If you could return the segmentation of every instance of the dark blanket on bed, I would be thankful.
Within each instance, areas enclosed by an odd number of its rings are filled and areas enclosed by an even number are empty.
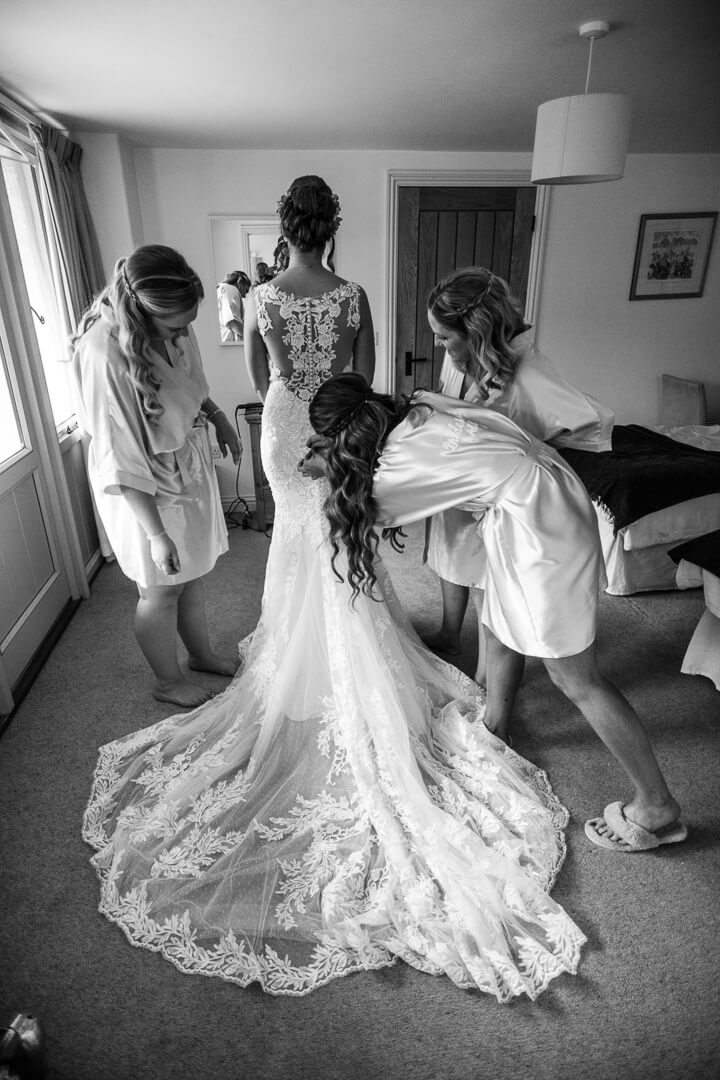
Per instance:
[[[688,541],[668,551],[669,556],[677,563],[684,559],[719,577],[720,577],[720,530],[716,530],[699,537]]]
[[[612,451],[600,453],[564,448],[559,451],[581,478],[594,502],[601,504],[612,521],[615,532],[648,514],[683,501],[720,491],[720,452],[713,452],[693,447],[637,425],[617,426],[613,430]]]

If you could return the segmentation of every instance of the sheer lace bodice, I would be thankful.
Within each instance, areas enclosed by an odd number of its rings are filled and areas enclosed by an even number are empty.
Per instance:
[[[241,644],[244,666],[226,692],[187,715],[178,715],[102,748],[84,828],[101,882],[101,909],[137,945],[160,952],[185,972],[213,975],[244,985],[256,981],[272,994],[303,994],[343,974],[390,965],[399,958],[430,974],[446,974],[461,987],[480,988],[504,1001],[523,993],[533,998],[559,973],[576,970],[584,935],[548,894],[563,858],[566,815],[542,774],[489,733],[482,723],[483,697],[475,683],[425,649],[399,605],[382,563],[378,563],[379,599],[350,601],[349,589],[332,571],[323,508],[325,483],[304,479],[296,468],[310,431],[306,400],[338,361],[329,345],[341,319],[354,318],[352,295],[332,293],[312,300],[312,315],[295,299],[274,301],[270,285],[258,304],[294,353],[292,375],[271,381],[263,413],[262,456],[277,505],[260,621],[252,637]]]
[[[333,373],[333,364],[337,368],[338,323],[342,317],[347,326],[357,331],[360,325],[359,300],[359,287],[356,283],[345,282],[333,289],[318,296],[299,297],[281,290],[271,282],[257,287],[255,295],[260,333],[265,337],[278,325],[282,326],[282,340],[287,350],[287,359],[292,371],[285,375],[271,363],[271,378],[285,378],[288,388],[302,400],[308,402],[317,390]],[[350,355],[345,362],[346,367],[352,362]]]

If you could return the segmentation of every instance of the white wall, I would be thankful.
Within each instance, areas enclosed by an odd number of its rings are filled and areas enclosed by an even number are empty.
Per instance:
[[[720,257],[716,235],[704,295],[701,299],[629,302],[628,294],[641,213],[718,210],[720,191],[720,155],[670,156],[630,156],[623,181],[552,190],[537,322],[537,339],[569,379],[612,406],[620,423],[657,423],[660,374],[667,372],[704,380],[708,387],[712,415],[720,416]],[[208,293],[195,325],[213,396],[232,415],[236,404],[253,399],[241,348],[227,349],[218,344],[214,298],[214,272],[208,216],[212,214],[273,215],[278,199],[295,175],[320,173],[340,196],[343,221],[338,237],[337,272],[360,282],[368,293],[379,339],[378,368],[383,370],[386,311],[387,171],[403,169],[529,170],[531,155],[384,151],[219,151],[138,149],[134,156],[144,242],[164,242],[179,249],[201,276]],[[94,143],[78,136],[86,149],[88,194],[102,243],[106,248],[118,229],[118,213],[127,218],[127,204],[118,211],[113,199],[113,187],[93,165]],[[231,466],[222,465],[219,476],[224,496],[234,495],[235,474]],[[248,451],[240,475],[240,494],[249,495],[253,489]],[[246,450],[250,440],[242,429]]]
[[[720,419],[720,229],[716,229],[703,298],[628,301],[641,214],[717,211],[720,200],[720,155],[631,155],[622,181],[552,189],[538,324],[538,344],[584,389],[611,405],[621,423],[655,424],[659,421],[660,376],[663,372],[706,382],[710,417]]]
[[[105,272],[109,276],[117,259],[128,254],[143,241],[143,228],[132,148],[125,140],[113,134],[99,133],[84,133],[78,138],[84,152],[81,161],[83,180],[91,215],[96,226],[101,257]]]

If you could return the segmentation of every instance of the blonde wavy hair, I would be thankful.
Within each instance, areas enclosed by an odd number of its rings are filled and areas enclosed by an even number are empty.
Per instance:
[[[491,389],[503,387],[512,381],[519,355],[512,345],[512,339],[527,328],[519,303],[511,294],[506,282],[485,268],[473,266],[454,270],[434,286],[428,298],[428,310],[442,326],[466,337],[478,369],[472,371],[481,398],[486,400]],[[468,373],[470,366],[453,361],[458,369]]]
[[[138,392],[144,414],[152,424],[158,421],[164,410],[158,398],[160,383],[152,369],[150,341],[152,334],[152,317],[166,319],[189,311],[204,298],[204,291],[199,277],[176,250],[162,245],[145,245],[137,248],[126,258],[121,258],[116,262],[112,278],[82,316],[71,339],[71,349],[75,349],[79,341],[100,317],[104,307],[111,312],[112,329],[111,333],[128,365],[132,382]]]

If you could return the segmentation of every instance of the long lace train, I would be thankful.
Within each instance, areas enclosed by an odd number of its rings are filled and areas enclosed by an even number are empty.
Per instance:
[[[483,698],[476,684],[426,650],[402,611],[381,562],[378,568],[381,601],[361,597],[351,606],[347,586],[332,573],[323,514],[324,484],[302,479],[295,466],[308,431],[307,406],[280,381],[271,384],[263,420],[263,455],[277,506],[260,624],[243,645],[244,667],[225,692],[189,714],[177,715],[102,747],[82,834],[96,850],[93,860],[101,882],[101,912],[120,925],[133,944],[159,951],[185,972],[219,976],[244,986],[256,980],[272,994],[303,994],[339,976],[392,964],[398,957],[429,974],[445,973],[461,987],[478,987],[504,1001],[523,993],[534,999],[555,975],[576,971],[584,935],[548,894],[564,857],[566,815],[543,774],[494,737],[482,724]]]

